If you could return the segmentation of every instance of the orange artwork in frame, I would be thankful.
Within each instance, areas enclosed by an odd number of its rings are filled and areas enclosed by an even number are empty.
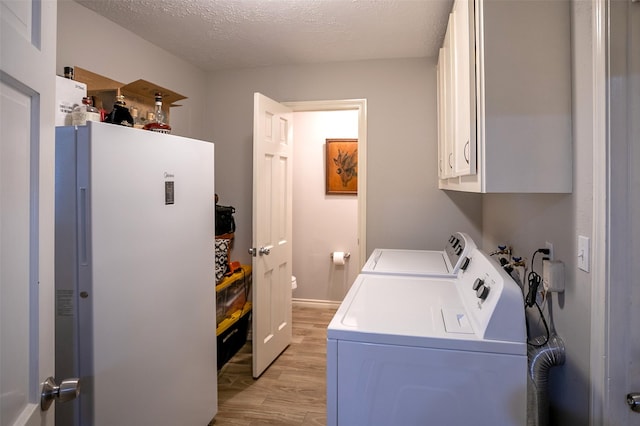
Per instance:
[[[358,162],[358,152],[357,139],[326,139],[326,194],[357,194],[358,186],[357,170]]]

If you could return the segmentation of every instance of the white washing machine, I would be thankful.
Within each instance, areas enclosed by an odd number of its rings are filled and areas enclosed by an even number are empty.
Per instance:
[[[394,249],[375,249],[370,256],[361,271],[363,273],[415,275],[425,275],[437,277],[452,277],[456,276],[470,252],[477,248],[474,242],[466,233],[458,232],[450,236],[443,250],[416,250]]]
[[[470,262],[457,278],[442,278],[396,275],[360,274],[357,278],[328,327],[327,352],[327,422],[328,426],[497,425],[526,425],[527,355],[523,297],[517,284],[485,253],[475,249],[469,254]]]

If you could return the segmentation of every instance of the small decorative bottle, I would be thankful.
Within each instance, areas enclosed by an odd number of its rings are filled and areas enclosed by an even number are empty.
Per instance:
[[[97,108],[93,106],[93,101],[91,97],[83,97],[82,101],[82,105],[76,105],[73,110],[71,114],[72,120],[72,125],[86,125],[86,121],[100,121],[101,116],[100,112]]]
[[[106,116],[104,121],[109,123],[121,125],[129,127],[133,127],[134,121],[129,110],[126,106],[123,95],[118,95],[112,111]]]
[[[166,123],[165,114],[162,108],[162,94],[158,92],[155,95],[155,106],[154,119],[144,125],[144,129],[160,133],[169,134],[171,133],[171,127]]]
[[[137,107],[133,106],[130,108],[130,112],[134,121],[134,123],[133,127],[136,128],[142,129],[144,124],[143,125],[144,121],[139,115],[139,110]]]
[[[68,79],[74,80],[74,68],[70,66],[65,66],[64,69],[64,77]]]

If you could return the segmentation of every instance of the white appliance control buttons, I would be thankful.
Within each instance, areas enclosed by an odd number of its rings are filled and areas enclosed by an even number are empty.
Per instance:
[[[485,286],[486,285],[482,285],[477,289],[476,293],[477,297],[481,299],[481,300],[485,300],[489,294],[490,288]]]
[[[460,267],[461,270],[466,270],[469,265],[470,261],[470,258],[466,256],[462,263]]]
[[[477,278],[474,282],[472,287],[474,291],[476,291],[482,286],[484,286],[484,280],[480,279],[482,278]]]

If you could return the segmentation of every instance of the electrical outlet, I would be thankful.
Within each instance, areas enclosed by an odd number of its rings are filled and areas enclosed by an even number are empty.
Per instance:
[[[586,272],[589,272],[590,266],[590,238],[585,236],[578,236],[578,260],[577,264],[578,268]]]
[[[549,254],[545,257],[548,257],[548,260],[553,261],[554,259],[554,253],[553,244],[549,242],[546,242],[545,244],[547,249],[549,250]]]

